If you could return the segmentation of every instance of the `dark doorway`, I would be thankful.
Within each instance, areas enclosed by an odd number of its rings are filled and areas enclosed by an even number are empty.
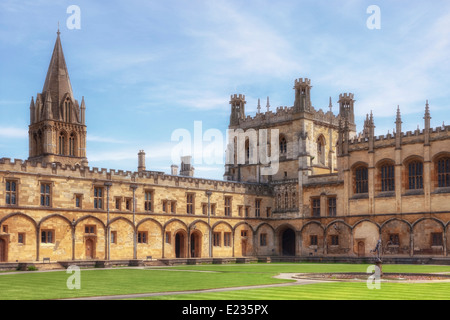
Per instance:
[[[282,255],[285,256],[295,256],[295,234],[294,230],[287,228],[282,234]]]
[[[176,234],[175,239],[175,252],[176,258],[185,258],[185,237],[183,233],[180,232]]]
[[[191,240],[190,238],[191,244],[190,242],[191,250],[191,257],[194,258],[200,258],[201,256],[201,237],[199,233],[197,232],[195,232],[191,234]]]
[[[0,238],[0,262],[6,262],[6,244],[5,240],[4,240]]]

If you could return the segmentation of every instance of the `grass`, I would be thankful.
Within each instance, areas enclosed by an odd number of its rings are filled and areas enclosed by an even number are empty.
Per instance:
[[[72,298],[81,297],[179,291],[258,285],[291,282],[290,280],[273,279],[273,276],[279,273],[328,272],[366,272],[368,265],[343,264],[272,263],[274,264],[245,264],[184,266],[148,269],[113,269],[81,270],[81,290],[68,290],[66,283],[71,275],[64,271],[50,272],[35,272],[0,275],[0,300],[30,300]],[[450,283],[417,284],[403,283],[382,283],[381,290],[369,290],[364,283],[353,283],[333,282],[297,286],[229,291],[216,293],[163,296],[157,299],[180,299],[184,300],[197,299],[257,300],[324,299],[354,300],[373,299],[437,299],[441,300],[450,298]],[[414,265],[384,265],[383,272],[427,273],[450,272],[450,266]]]
[[[354,283],[330,282],[296,286],[273,288],[255,289],[231,291],[227,292],[189,294],[183,295],[173,295],[145,298],[141,298],[147,300],[450,300],[450,283],[435,283],[431,284],[427,283],[382,283],[379,290],[370,290],[366,287],[366,283]]]

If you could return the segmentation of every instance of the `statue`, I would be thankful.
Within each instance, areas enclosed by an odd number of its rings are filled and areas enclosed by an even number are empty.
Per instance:
[[[377,242],[376,246],[373,251],[372,249],[371,252],[376,254],[376,263],[375,261],[376,267],[380,268],[379,269],[379,273],[381,277],[383,275],[382,270],[382,261],[381,259],[382,243],[380,238]]]
[[[376,258],[377,262],[380,261],[381,263],[381,249],[382,251],[381,244],[381,240],[380,238],[377,242],[376,246],[373,251],[372,249],[371,252],[372,253],[376,253]]]

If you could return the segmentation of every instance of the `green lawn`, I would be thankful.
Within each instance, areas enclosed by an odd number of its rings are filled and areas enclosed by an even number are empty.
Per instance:
[[[286,287],[243,290],[224,292],[161,296],[157,297],[141,298],[148,300],[450,300],[450,283],[436,283],[432,284],[424,283],[382,283],[379,290],[369,290],[365,282],[357,283],[330,282]]]
[[[50,272],[30,272],[15,274],[0,274],[0,300],[17,299],[51,299],[141,293],[166,292],[258,285],[291,282],[287,280],[274,279],[273,276],[279,273],[322,272],[366,272],[368,265],[346,264],[312,264],[300,263],[274,264],[244,264],[185,266],[149,269],[113,269],[81,270],[81,290],[69,290],[66,285],[67,280],[71,275],[64,271]],[[270,300],[281,299],[285,300],[294,299],[445,299],[450,298],[450,283],[418,284],[406,284],[382,283],[381,290],[368,290],[365,283],[351,283],[333,282],[300,286],[260,289],[203,294],[168,296],[158,297],[162,299],[266,299]],[[450,272],[450,266],[410,265],[384,265],[383,272],[404,272],[417,273],[440,272]]]

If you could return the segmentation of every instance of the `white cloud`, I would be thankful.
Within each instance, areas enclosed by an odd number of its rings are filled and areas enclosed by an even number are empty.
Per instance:
[[[28,131],[24,129],[20,128],[6,127],[0,127],[0,137],[11,138],[16,138],[23,139],[28,138]]]

